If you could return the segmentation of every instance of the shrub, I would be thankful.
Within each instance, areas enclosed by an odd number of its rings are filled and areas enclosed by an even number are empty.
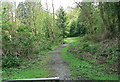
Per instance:
[[[7,57],[3,59],[2,66],[5,67],[9,68],[12,67],[19,66],[21,61],[21,58],[20,58],[16,56],[9,56],[11,57]]]

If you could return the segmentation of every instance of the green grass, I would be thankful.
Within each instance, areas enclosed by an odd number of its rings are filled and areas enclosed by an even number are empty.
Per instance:
[[[3,76],[2,80],[7,80],[20,79],[35,78],[43,78],[52,77],[54,76],[50,73],[51,69],[51,67],[50,69],[48,65],[47,67],[47,64],[49,61],[51,57],[51,54],[50,56],[49,52],[59,46],[60,45],[52,45],[51,48],[51,50],[48,50],[40,51],[39,54],[35,54],[38,55],[38,56],[33,57],[33,55],[31,55],[31,59],[29,60],[25,60],[23,61],[21,66],[18,68],[5,68],[2,74],[3,74]],[[40,58],[35,58],[39,56],[40,56]]]
[[[64,41],[64,43],[69,43],[71,41],[69,39],[65,38]],[[77,40],[79,40],[79,37],[69,37],[76,41]]]
[[[97,80],[118,80],[118,76],[113,74],[108,74],[103,71],[104,70],[109,68],[106,65],[98,64],[95,59],[90,59],[84,58],[84,60],[80,60],[81,56],[79,56],[85,54],[83,53],[78,54],[80,55],[76,55],[76,56],[68,52],[68,50],[75,47],[79,45],[84,47],[84,51],[88,51],[89,49],[90,53],[94,53],[99,49],[95,49],[98,48],[98,45],[93,45],[92,43],[88,43],[80,42],[81,38],[77,37],[72,37],[72,38],[74,41],[71,45],[65,48],[61,51],[65,60],[69,63],[69,66],[72,71],[71,71],[73,78],[74,79],[78,79],[78,76],[82,75],[83,76],[86,78]],[[3,74],[3,80],[21,79],[32,78],[39,78],[48,77],[52,77],[52,75],[50,73],[50,68],[46,65],[50,59],[51,55],[49,55],[49,53],[47,52],[49,52],[57,47],[59,45],[52,45],[51,48],[51,50],[45,50],[41,52],[38,53],[42,54],[44,55],[40,55],[40,59],[38,59],[32,58],[34,59],[24,61],[23,65],[18,68],[14,68],[4,69]],[[107,61],[110,62],[114,62],[111,60]],[[89,62],[94,63],[93,65],[89,64],[91,63]],[[66,42],[71,42],[68,40],[66,40]],[[87,46],[90,45],[92,46]],[[88,49],[86,48],[89,47]],[[27,65],[28,67],[25,66]]]
[[[73,71],[71,71],[73,78],[74,79],[78,79],[78,76],[82,75],[83,76],[86,78],[88,78],[94,80],[118,80],[118,75],[110,74],[108,74],[105,72],[101,70],[107,69],[107,66],[98,64],[97,62],[96,64],[94,59],[88,60],[82,60],[78,59],[78,56],[75,56],[68,52],[69,49],[73,48],[78,45],[79,45],[79,40],[81,40],[77,37],[78,38],[73,38],[74,42],[69,46],[63,49],[62,49],[61,53],[62,52],[64,59],[69,63],[70,69]],[[88,62],[94,62],[94,63],[93,65]]]
[[[17,71],[13,74],[8,77],[6,77],[2,80],[7,80],[20,79],[33,78],[47,77],[48,77],[48,71],[46,69],[40,68],[35,68],[31,69],[27,69],[22,71]],[[9,71],[10,71],[10,70],[9,69]]]
[[[0,82],[2,81],[2,69],[0,67]]]
[[[64,39],[64,43],[69,43],[70,41],[71,40]]]
[[[19,79],[33,78],[37,78],[50,77],[50,71],[49,73],[50,69],[51,68],[47,68],[49,67],[44,65],[48,62],[48,61],[50,57],[51,56],[47,54],[47,55],[42,56],[45,57],[41,60],[37,60],[37,58],[35,62],[36,62],[38,63],[31,64],[31,60],[28,64],[27,62],[28,67],[26,69],[26,65],[25,67],[24,65],[19,68],[21,69],[15,68],[4,69],[3,74],[4,78],[3,76],[3,80],[6,80]]]

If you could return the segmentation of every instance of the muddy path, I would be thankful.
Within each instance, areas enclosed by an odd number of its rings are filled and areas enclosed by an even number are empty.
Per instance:
[[[52,56],[50,62],[49,61],[50,65],[50,66],[52,69],[52,74],[55,76],[60,78],[60,80],[71,80],[71,75],[70,77],[71,73],[70,75],[70,70],[67,64],[64,59],[63,59],[61,55],[63,55],[61,53],[61,49],[62,49],[70,45],[73,41],[71,38],[67,38],[69,41],[70,39],[70,42],[62,45],[58,47],[53,51],[51,53]]]

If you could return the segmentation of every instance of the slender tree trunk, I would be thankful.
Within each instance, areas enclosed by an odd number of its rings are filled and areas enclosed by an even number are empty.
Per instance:
[[[55,34],[54,36],[55,23],[55,19],[54,6],[54,0],[52,0],[52,4],[53,14],[53,19],[52,28],[53,26],[52,31],[52,37],[54,43]]]
[[[48,4],[47,0],[46,0],[46,5],[48,11]]]
[[[32,11],[33,11],[32,15],[33,13],[33,20],[32,18],[33,22],[34,32],[35,37],[37,33],[36,24],[36,20],[35,22],[36,19],[35,14],[34,10],[35,12],[34,8],[35,10],[35,4],[31,5],[33,6]]]
[[[14,2],[15,10],[14,8],[15,16],[14,18],[15,22],[15,29],[17,27],[16,16],[16,2]]]
[[[105,28],[105,30],[106,30],[108,26],[107,23],[107,22],[104,16],[104,12],[103,7],[101,2],[99,3],[100,5],[100,15],[103,22],[103,24]]]

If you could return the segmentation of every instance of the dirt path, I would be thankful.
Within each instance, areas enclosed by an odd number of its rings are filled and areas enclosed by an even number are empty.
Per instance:
[[[68,67],[66,62],[64,60],[61,55],[61,49],[65,48],[66,47],[71,44],[73,40],[69,38],[67,39],[71,41],[70,42],[62,45],[57,48],[52,52],[51,51],[52,58],[51,56],[52,59],[50,61],[50,65],[52,69],[52,73],[56,76],[60,78],[60,80],[70,80],[70,71]]]

